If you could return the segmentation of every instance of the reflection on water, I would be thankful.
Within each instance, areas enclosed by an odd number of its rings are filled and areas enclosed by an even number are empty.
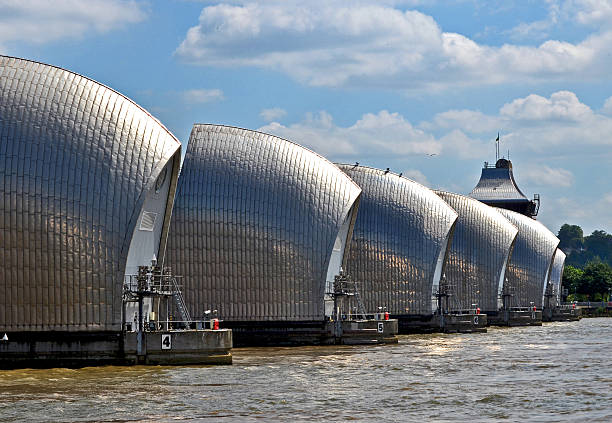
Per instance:
[[[383,421],[489,421],[497,419],[539,421],[612,421],[612,370],[609,365],[612,342],[612,319],[585,319],[572,323],[553,323],[540,327],[502,329],[490,328],[488,334],[401,336],[399,344],[386,346],[277,348],[247,348],[234,350],[234,365],[217,367],[109,367],[80,369],[22,370],[0,372],[0,422],[11,421],[114,421],[289,421],[344,420]]]

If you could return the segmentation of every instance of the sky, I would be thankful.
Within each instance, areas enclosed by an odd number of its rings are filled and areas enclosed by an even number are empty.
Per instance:
[[[484,161],[495,162],[495,140],[499,132],[501,153],[512,160],[518,186],[531,199],[536,192],[542,197],[538,219],[556,234],[562,223],[579,224],[587,235],[597,229],[612,230],[612,0],[383,0],[373,1],[313,0],[225,1],[151,0],[0,0],[0,53],[56,65],[92,78],[126,95],[159,119],[186,147],[193,123],[226,124],[270,133],[304,145],[334,162],[355,163],[391,170],[436,189],[468,194],[478,181]]]

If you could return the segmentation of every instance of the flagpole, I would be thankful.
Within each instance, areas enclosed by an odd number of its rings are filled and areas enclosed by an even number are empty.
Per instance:
[[[499,159],[499,139],[500,141],[499,135],[499,131],[496,140],[496,163]]]

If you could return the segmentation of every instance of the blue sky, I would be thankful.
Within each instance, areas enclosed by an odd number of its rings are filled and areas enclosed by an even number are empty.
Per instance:
[[[612,148],[612,0],[477,1],[463,0],[295,1],[291,0],[235,1],[0,0],[0,53],[41,61],[76,71],[120,91],[150,111],[186,145],[193,122],[227,124],[267,132],[293,140],[339,162],[357,162],[402,173],[428,186],[466,194],[477,184],[483,162],[495,160],[494,138],[501,133],[501,150],[512,159],[519,187],[530,197],[537,192],[543,197],[539,219],[555,233],[562,223],[579,224],[588,234],[595,229],[612,230]]]

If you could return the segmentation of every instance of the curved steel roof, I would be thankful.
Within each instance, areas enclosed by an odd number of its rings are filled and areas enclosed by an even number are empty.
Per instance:
[[[557,248],[554,258],[550,275],[550,281],[553,286],[553,290],[555,305],[560,305],[561,299],[561,294],[562,278],[566,255],[561,249]]]
[[[296,144],[268,134],[225,126],[196,124],[192,131],[179,182],[168,244],[168,260],[178,274],[184,276],[185,299],[194,315],[201,316],[206,309],[217,309],[222,319],[235,321],[274,320],[323,320],[325,281],[332,251],[341,226],[354,215],[361,190],[355,183],[326,159]]]
[[[459,194],[440,191],[434,191],[458,213],[450,249],[446,260],[445,277],[441,283],[451,295],[449,303],[451,309],[462,310],[470,309],[474,303],[484,311],[498,311],[498,301],[501,291],[507,263],[512,251],[518,231],[506,218],[495,209],[476,200]]]
[[[389,312],[396,315],[420,315],[433,313],[432,297],[436,292],[441,275],[444,258],[457,214],[431,190],[413,181],[389,172],[361,166],[341,164],[337,165],[358,184],[363,191],[348,258],[345,270],[358,285],[366,310],[373,313],[379,307],[386,307]]]
[[[535,220],[519,213],[504,209],[497,208],[497,210],[519,229],[511,259],[506,272],[507,281],[503,290],[510,295],[509,307],[528,307],[532,301],[538,308],[542,308],[544,292],[550,272],[555,251],[559,243],[559,239],[543,225]]]
[[[0,327],[4,330],[67,330],[72,331],[121,330],[123,279],[129,247],[146,194],[171,158],[180,156],[180,143],[156,120],[136,104],[114,91],[94,81],[63,69],[22,59],[0,56],[0,258]],[[177,183],[178,159],[176,165],[173,184]]]

